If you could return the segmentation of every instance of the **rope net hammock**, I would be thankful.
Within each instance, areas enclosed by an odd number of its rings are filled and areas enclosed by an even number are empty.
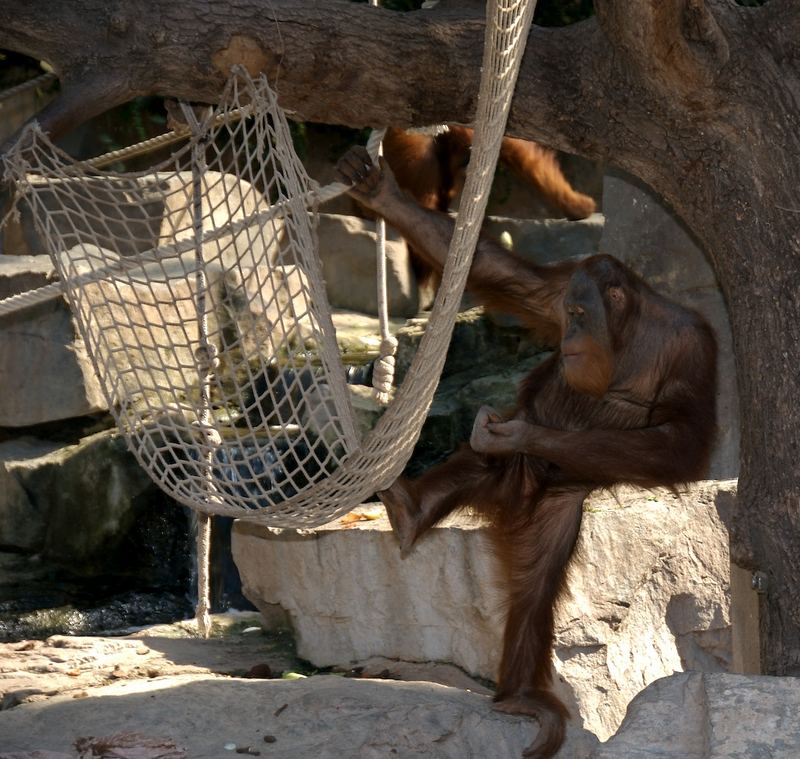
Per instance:
[[[473,152],[450,253],[429,325],[404,382],[375,428],[360,440],[317,254],[316,204],[347,189],[340,185],[314,188],[293,149],[288,122],[264,76],[254,79],[236,68],[216,109],[201,111],[182,105],[188,141],[163,163],[141,173],[114,173],[63,155],[34,124],[6,159],[7,170],[28,202],[60,276],[60,282],[90,354],[110,408],[137,459],[155,481],[176,500],[203,513],[252,518],[280,528],[312,528],[339,517],[397,478],[411,454],[437,385],[480,228],[519,65],[535,2],[490,2]],[[0,307],[7,311],[37,300],[35,292]]]

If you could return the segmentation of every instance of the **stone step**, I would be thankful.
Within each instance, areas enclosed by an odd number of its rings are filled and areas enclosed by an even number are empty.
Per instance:
[[[0,753],[7,758],[43,756],[25,751],[71,751],[73,741],[134,731],[183,749],[186,753],[113,752],[114,756],[157,756],[194,759],[215,759],[243,754],[299,759],[333,759],[356,757],[367,759],[463,759],[468,758],[518,759],[537,734],[535,721],[493,712],[489,697],[429,683],[413,683],[350,679],[332,676],[310,678],[293,682],[186,675],[114,684],[89,690],[83,698],[64,696],[41,703],[27,703],[0,714]],[[583,731],[570,727],[561,757],[588,759],[597,739]],[[68,759],[73,752],[47,756]]]

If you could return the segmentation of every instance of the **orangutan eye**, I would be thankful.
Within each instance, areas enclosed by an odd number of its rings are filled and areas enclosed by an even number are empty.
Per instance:
[[[573,316],[578,316],[584,314],[584,309],[579,306],[568,306],[567,311],[568,315]]]

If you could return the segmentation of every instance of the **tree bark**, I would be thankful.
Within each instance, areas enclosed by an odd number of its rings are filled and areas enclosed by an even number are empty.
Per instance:
[[[772,0],[760,8],[743,8],[728,0],[595,0],[596,18],[561,29],[532,29],[509,123],[509,132],[592,158],[605,160],[641,178],[666,200],[704,246],[715,269],[731,313],[741,404],[743,438],[735,556],[769,578],[762,608],[762,660],[765,673],[800,674],[800,358],[800,6],[793,0]],[[136,95],[157,94],[213,103],[233,62],[269,74],[284,107],[303,119],[354,126],[413,125],[470,121],[475,108],[484,24],[470,8],[396,13],[348,2],[304,0],[185,0],[181,2],[81,0],[55,4],[47,0],[7,0],[0,8],[0,46],[47,60],[61,77],[63,95],[40,115],[41,124],[56,133]]]

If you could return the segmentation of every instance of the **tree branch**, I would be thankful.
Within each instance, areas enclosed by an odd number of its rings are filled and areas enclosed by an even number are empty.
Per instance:
[[[415,126],[448,122],[468,123],[473,119],[480,70],[484,25],[471,6],[462,12],[448,5],[440,10],[398,13],[340,0],[227,0],[223,3],[195,0],[164,4],[156,0],[129,0],[124,6],[100,0],[78,0],[54,4],[49,0],[7,0],[0,5],[0,45],[48,60],[61,77],[65,95],[84,98],[86,115],[144,93],[214,103],[233,63],[241,63],[253,72],[264,71],[278,91],[281,105],[300,119],[353,126]],[[600,18],[558,29],[535,27],[531,31],[508,127],[512,134],[600,160],[613,156],[618,165],[637,174],[635,152],[652,164],[661,151],[669,152],[669,133],[684,127],[701,106],[713,114],[717,100],[703,97],[697,81],[708,82],[727,58],[727,42],[717,18],[727,23],[739,17],[715,7],[714,15],[701,0],[596,0]],[[54,105],[45,116],[54,131],[68,128],[81,108],[74,102]],[[73,89],[85,82],[102,83],[102,87]]]
[[[300,119],[357,126],[415,126],[450,122],[469,123],[473,119],[482,55],[484,23],[471,6],[461,12],[447,6],[440,10],[397,13],[339,0],[228,0],[224,3],[190,0],[166,5],[155,0],[131,0],[122,7],[101,0],[82,0],[53,4],[48,0],[8,0],[0,5],[0,46],[47,60],[60,76],[68,103],[55,103],[44,117],[53,134],[71,127],[81,108],[75,97],[84,98],[86,116],[145,93],[211,103],[219,96],[231,63],[241,63],[253,72],[265,71],[279,93],[281,105]],[[573,152],[590,151],[616,121],[596,118],[596,106],[585,101],[588,90],[602,95],[607,83],[598,79],[596,61],[604,59],[605,42],[592,20],[572,27],[532,30],[513,110],[508,130],[520,136],[534,138]],[[80,82],[102,84],[94,88],[75,89]]]

